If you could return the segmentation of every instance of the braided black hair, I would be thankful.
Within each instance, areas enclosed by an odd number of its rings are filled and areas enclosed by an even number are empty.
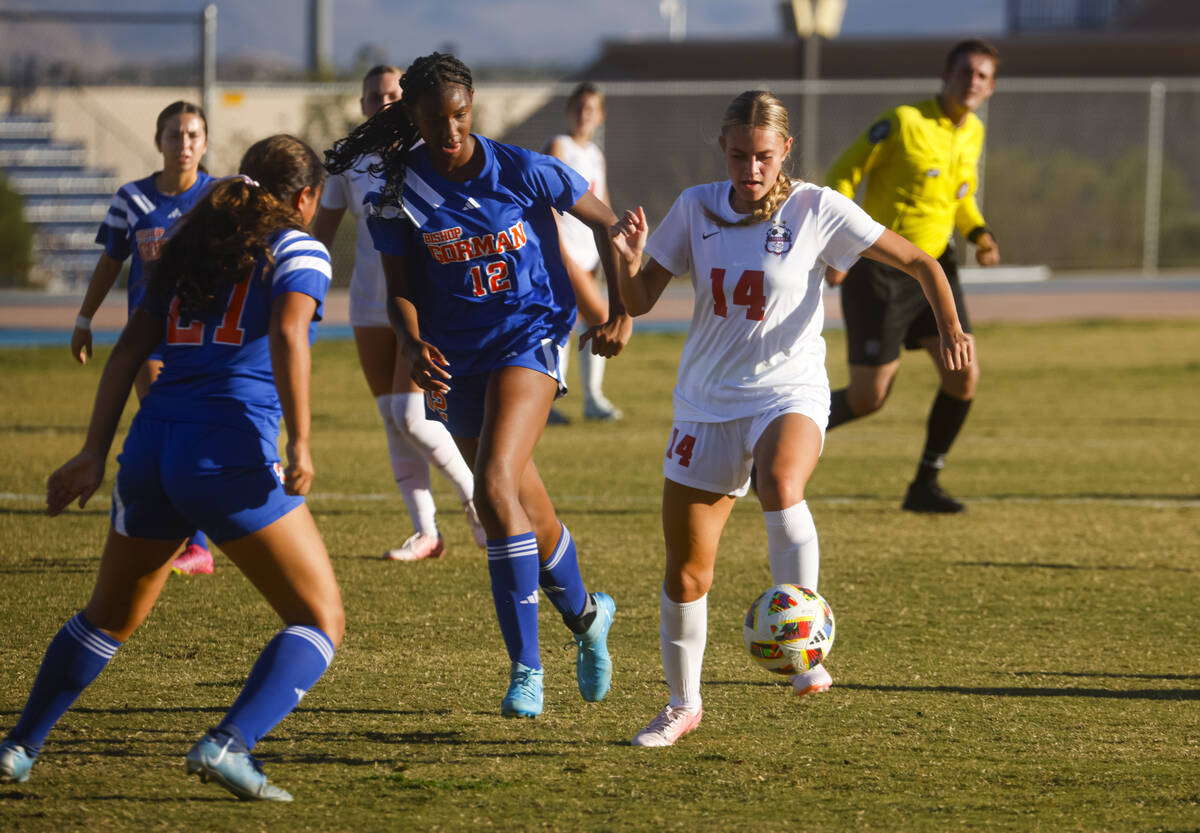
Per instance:
[[[417,126],[409,119],[407,108],[415,108],[422,97],[439,87],[448,84],[458,84],[473,92],[472,76],[469,68],[453,55],[435,52],[414,60],[401,77],[402,99],[385,107],[325,152],[325,169],[333,175],[350,169],[364,156],[378,154],[380,161],[369,166],[368,172],[385,178],[379,206],[403,207],[403,188],[407,170],[406,155],[420,138]]]

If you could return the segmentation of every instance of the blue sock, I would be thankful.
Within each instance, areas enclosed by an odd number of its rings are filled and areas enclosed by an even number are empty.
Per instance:
[[[487,545],[488,562],[493,597],[500,628],[510,659],[533,669],[541,669],[538,642],[538,577],[539,563],[536,538],[533,531],[505,538],[488,540]]]
[[[201,530],[196,530],[189,540],[187,545],[193,545],[208,549],[207,540],[205,535]]]
[[[550,601],[566,620],[574,619],[584,612],[588,601],[588,597],[579,569],[575,544],[567,528],[560,522],[560,536],[550,560],[540,565],[539,580],[542,589]]]
[[[237,728],[245,740],[247,749],[253,749],[259,740],[294,709],[308,690],[322,676],[332,659],[335,650],[330,639],[319,629],[311,626],[292,625],[279,632],[266,646],[256,662],[240,694],[217,729]]]
[[[69,708],[86,687],[98,676],[121,643],[91,625],[80,612],[63,626],[50,643],[21,717],[7,739],[23,746],[35,755],[40,752],[46,736],[57,721]]]

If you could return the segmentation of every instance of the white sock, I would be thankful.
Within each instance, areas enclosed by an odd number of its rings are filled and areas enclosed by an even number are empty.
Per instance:
[[[591,353],[589,344],[580,355],[580,373],[585,401],[596,402],[604,401],[602,390],[602,382],[606,365],[606,358]]]
[[[775,583],[788,583],[800,585],[816,592],[819,572],[819,547],[817,531],[806,500],[782,510],[764,512],[768,539],[769,558],[772,578]]]
[[[426,460],[448,479],[455,491],[461,503],[473,499],[473,475],[445,425],[439,421],[426,418],[423,393],[397,393],[391,395],[393,418],[400,429],[404,432],[411,445],[420,451]]]
[[[400,430],[392,416],[392,394],[376,397],[377,405],[384,422],[393,474],[416,531],[431,535],[437,535],[435,502],[430,487],[429,467],[419,450],[409,442],[404,432]]]
[[[678,603],[671,600],[663,589],[660,598],[660,644],[664,670],[670,693],[670,706],[684,709],[695,712],[702,704],[700,693],[701,671],[706,641],[707,619],[707,594],[692,602]]]

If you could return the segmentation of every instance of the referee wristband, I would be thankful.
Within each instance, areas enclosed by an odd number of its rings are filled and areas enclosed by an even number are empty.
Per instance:
[[[81,315],[78,315],[75,324],[75,328],[81,330],[90,331],[92,318]]]
[[[977,245],[980,237],[985,234],[991,235],[991,231],[985,226],[978,226],[970,231],[967,235],[967,239],[973,244]]]

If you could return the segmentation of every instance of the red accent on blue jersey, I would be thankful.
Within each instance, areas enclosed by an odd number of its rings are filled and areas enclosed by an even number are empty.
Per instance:
[[[408,258],[410,291],[419,316],[422,337],[436,346],[449,361],[451,374],[472,375],[490,371],[508,356],[545,337],[562,343],[573,328],[577,304],[561,256],[554,212],[571,209],[587,191],[589,183],[559,159],[475,135],[486,158],[481,173],[466,183],[451,182],[433,170],[424,144],[410,151],[405,181],[403,214],[383,208],[383,216],[368,215],[368,224],[376,250]]]
[[[132,255],[128,283],[128,308],[130,312],[139,305],[145,292],[145,264],[158,258],[161,245],[168,229],[203,197],[214,178],[207,173],[198,172],[197,180],[189,189],[178,195],[164,195],[155,188],[154,183],[157,174],[152,174],[144,179],[127,183],[119,188],[97,233],[95,242],[103,245],[107,255],[117,261],[123,261]]]
[[[249,277],[229,288],[216,309],[202,320],[186,321],[179,318],[177,298],[163,299],[149,292],[141,304],[164,319],[165,345],[163,370],[140,405],[147,417],[175,422],[220,424],[255,430],[267,437],[277,437],[282,414],[272,370],[268,335],[272,306],[276,298],[288,292],[299,292],[317,299],[317,308],[308,332],[311,345],[324,309],[324,299],[331,280],[330,257],[325,247],[305,232],[285,229],[271,239],[273,268],[261,261]]]

